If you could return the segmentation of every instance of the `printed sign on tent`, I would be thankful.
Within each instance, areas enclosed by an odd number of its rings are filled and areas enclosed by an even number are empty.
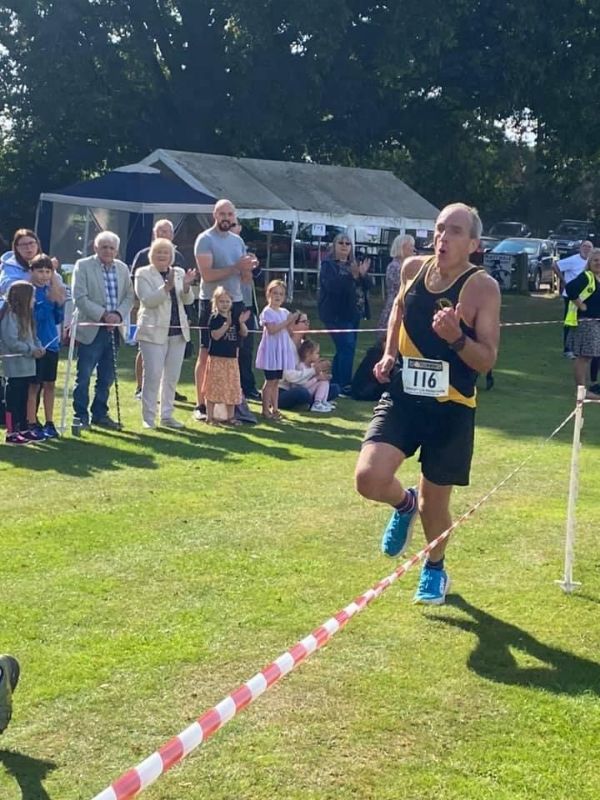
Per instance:
[[[416,236],[417,238],[426,239],[429,237],[429,232],[425,229],[418,229],[416,232]]]
[[[274,232],[274,223],[273,219],[267,218],[259,218],[259,230],[262,232]]]
[[[326,234],[326,228],[325,224],[319,223],[313,223],[312,226],[312,237],[324,237]]]

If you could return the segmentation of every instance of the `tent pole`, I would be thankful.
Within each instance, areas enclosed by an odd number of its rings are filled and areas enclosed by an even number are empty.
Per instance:
[[[90,219],[89,208],[86,207],[86,218],[84,232],[83,253],[82,251],[81,257],[85,258],[88,254],[89,234],[89,227]]]
[[[295,242],[297,237],[299,225],[297,219],[294,219],[292,227],[291,237],[290,252],[289,278],[288,287],[288,299],[292,301],[294,290],[294,272]]]

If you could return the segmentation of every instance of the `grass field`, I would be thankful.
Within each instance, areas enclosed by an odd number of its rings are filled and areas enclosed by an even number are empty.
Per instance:
[[[1,448],[2,522],[0,649],[17,654],[23,667],[12,724],[0,741],[0,800],[87,800],[394,568],[377,551],[387,509],[362,500],[353,490],[352,471],[371,406],[342,400],[334,416],[294,413],[285,427],[268,424],[237,430],[209,429],[191,421],[191,405],[177,412],[190,423],[184,432],[141,431],[140,406],[133,399],[131,347],[121,353],[121,388],[127,430],[120,434],[97,432],[25,449]],[[410,604],[418,572],[414,569],[310,659],[144,793],[149,800],[268,799],[542,800],[568,798],[595,800],[600,796],[597,750],[600,731],[600,549],[598,545],[600,408],[586,405],[575,576],[584,586],[568,597],[552,581],[561,577],[572,424],[536,453],[528,465],[453,536],[447,560],[455,592],[443,609],[424,609]],[[561,358],[560,325],[505,329],[494,391],[481,393],[472,485],[455,492],[453,510],[464,511],[533,451],[575,405],[570,365]],[[563,303],[542,296],[506,300],[504,320],[559,319]],[[415,481],[419,467],[413,459],[403,471],[406,481]],[[181,390],[192,396],[190,364]]]

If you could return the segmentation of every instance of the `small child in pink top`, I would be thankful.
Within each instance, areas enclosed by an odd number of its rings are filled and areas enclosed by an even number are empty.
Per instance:
[[[296,348],[291,338],[290,331],[298,320],[299,312],[293,313],[282,307],[286,294],[286,286],[281,280],[273,280],[268,285],[266,291],[267,306],[263,310],[259,319],[263,332],[257,351],[256,360],[256,367],[263,370],[265,374],[265,382],[262,392],[262,414],[267,419],[281,420],[282,416],[278,409],[278,395],[279,381],[283,375],[283,371],[296,368]]]
[[[298,349],[299,367],[306,369],[305,377],[298,381],[298,385],[304,386],[311,393],[313,400],[310,411],[325,413],[331,411],[336,407],[328,402],[328,398],[330,386],[330,375],[323,370],[320,365],[320,345],[309,338],[303,340]]]

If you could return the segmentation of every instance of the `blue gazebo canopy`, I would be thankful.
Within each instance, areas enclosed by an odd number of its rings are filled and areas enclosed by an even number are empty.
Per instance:
[[[210,214],[217,198],[190,186],[175,175],[164,174],[153,166],[134,164],[119,168],[97,178],[79,182],[55,191],[41,194],[36,227],[44,249],[71,260],[79,253],[89,253],[95,231],[107,226],[97,221],[99,216],[109,214],[112,220],[111,227],[122,237],[122,256],[129,264],[137,251],[148,245],[156,216],[169,215],[177,217],[188,214]],[[83,217],[83,232],[78,234],[80,245],[76,248],[73,244],[72,228],[80,225]]]

